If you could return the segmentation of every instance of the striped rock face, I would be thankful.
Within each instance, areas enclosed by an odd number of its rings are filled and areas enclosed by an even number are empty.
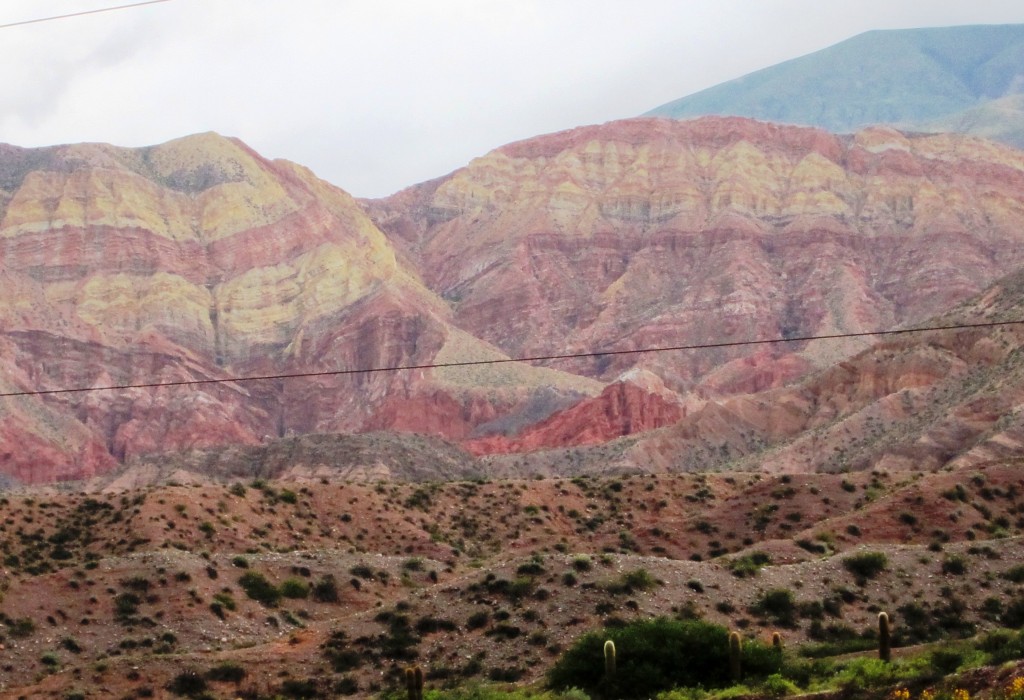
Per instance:
[[[648,119],[630,120],[549,135],[499,148],[451,175],[370,204],[370,212],[381,228],[406,245],[430,287],[452,303],[458,325],[513,354],[533,355],[601,349],[620,349],[886,328],[938,314],[1024,263],[1024,153],[960,135],[908,136],[882,127],[840,137],[815,129],[781,126],[741,119],[706,118],[688,122]],[[761,389],[767,378],[791,379],[795,364],[724,367],[741,354],[722,351],[645,357],[641,362],[677,391],[703,382],[730,391]],[[637,364],[635,356],[581,362],[563,367],[608,381]],[[816,366],[829,363],[864,345],[831,343],[803,349],[800,357]]]
[[[206,133],[144,150],[82,145],[33,150],[5,147],[0,153],[0,341],[4,360],[0,383],[4,392],[116,385],[402,365],[505,355],[450,326],[448,305],[420,283],[416,271],[398,261],[394,248],[350,196],[291,163],[265,160],[237,141]],[[88,477],[139,455],[233,443],[250,444],[285,435],[389,427],[392,398],[444,395],[450,415],[428,416],[437,432],[469,432],[471,424],[517,404],[544,387],[569,397],[597,393],[598,383],[549,370],[529,369],[482,373],[473,381],[422,372],[206,385],[6,399],[0,403],[0,472],[25,483]],[[500,389],[491,401],[471,398],[478,386],[491,390]],[[415,415],[393,419],[415,430],[424,421]]]
[[[448,176],[377,201],[359,202],[292,163],[266,160],[238,141],[207,133],[140,150],[90,144],[37,149],[0,148],[0,390],[19,391],[284,374],[870,330],[928,318],[949,308],[1024,263],[1024,154],[989,142],[947,135],[910,137],[884,128],[843,136],[740,119],[709,118],[690,122],[638,119],[549,135],[502,147]],[[674,423],[702,400],[771,390],[865,348],[865,342],[806,344],[583,359],[546,366],[504,365],[0,399],[0,474],[25,483],[88,477],[139,457],[230,444],[255,444],[291,435],[372,430],[400,430],[436,434],[488,453],[594,442]]]

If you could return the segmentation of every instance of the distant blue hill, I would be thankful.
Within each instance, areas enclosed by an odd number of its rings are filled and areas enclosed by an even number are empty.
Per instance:
[[[769,121],[816,126],[835,132],[848,132],[868,124],[887,123],[907,126],[944,123],[954,124],[953,130],[970,132],[973,119],[955,119],[953,115],[968,114],[992,101],[1024,91],[1024,25],[992,25],[867,32],[823,50],[761,70],[660,106],[644,115],[683,119],[710,114],[744,116]],[[1022,119],[1020,111],[1009,113]],[[989,129],[989,137],[1000,138]]]

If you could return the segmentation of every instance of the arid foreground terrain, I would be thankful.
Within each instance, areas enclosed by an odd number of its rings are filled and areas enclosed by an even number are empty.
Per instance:
[[[175,678],[202,676],[211,697],[332,697],[404,687],[403,669],[412,662],[425,668],[428,688],[482,681],[535,682],[585,632],[646,617],[706,618],[766,642],[778,630],[788,643],[844,641],[873,629],[879,610],[893,617],[895,646],[970,635],[987,628],[1024,625],[1024,546],[1024,476],[1019,459],[929,473],[647,475],[437,483],[256,483],[169,485],[115,493],[9,495],[1,500],[0,546],[3,556],[0,697],[168,697]],[[881,567],[858,568],[851,560],[882,561]]]

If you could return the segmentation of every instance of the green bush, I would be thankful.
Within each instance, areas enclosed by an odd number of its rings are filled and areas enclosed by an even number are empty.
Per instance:
[[[765,695],[771,697],[783,697],[796,695],[800,693],[800,688],[791,681],[785,678],[780,674],[776,673],[771,675],[764,681],[760,687],[760,691]]]
[[[297,578],[289,578],[281,583],[279,590],[281,595],[286,598],[293,599],[304,599],[308,597],[310,592],[310,586],[304,581]]]
[[[221,682],[228,682],[238,684],[246,677],[247,673],[245,669],[238,664],[231,662],[223,662],[208,670],[205,676],[209,680]]]
[[[312,591],[313,599],[319,602],[330,603],[337,603],[340,598],[336,581],[333,575],[327,574],[314,584]]]
[[[188,670],[179,674],[168,683],[167,690],[173,694],[182,696],[195,697],[205,692],[208,686],[206,680],[200,674],[193,670]]]
[[[953,555],[945,558],[941,566],[942,573],[954,575],[965,575],[967,568],[967,562],[964,557],[957,555]]]
[[[887,568],[888,562],[886,555],[884,553],[875,551],[868,551],[855,554],[843,559],[842,563],[845,568],[859,578],[865,579],[874,577],[879,573]]]
[[[679,686],[723,687],[730,684],[728,657],[728,630],[724,627],[697,620],[680,621],[660,618],[633,622],[624,626],[586,635],[559,659],[549,673],[548,682],[553,689],[581,688],[586,692],[604,697],[652,697],[659,692]],[[775,650],[753,641],[744,643],[743,670],[746,676],[761,679],[779,671],[782,656]],[[614,641],[617,652],[617,670],[613,679],[605,679],[603,673],[603,646],[607,639]]]
[[[1019,628],[1024,627],[1024,596],[1019,596],[1009,602],[1006,607],[1002,616],[1002,622],[1006,625],[1013,628]]]
[[[604,587],[610,594],[631,594],[637,591],[644,591],[649,590],[660,584],[659,581],[652,576],[646,569],[641,568],[624,572],[616,579],[605,583]]]
[[[252,599],[268,607],[275,607],[281,598],[281,593],[263,574],[253,571],[247,571],[239,580],[239,584],[248,596]]]
[[[1012,567],[1001,574],[1001,577],[1014,583],[1024,583],[1024,564],[1020,564]]]
[[[1009,661],[1024,658],[1024,632],[1019,632],[1003,629],[998,629],[990,632],[981,638],[978,646],[981,650],[990,654],[992,663],[999,664]]]
[[[755,551],[745,555],[731,560],[728,565],[733,575],[742,578],[757,575],[763,567],[770,565],[772,561],[771,556],[766,553],[759,551]]]
[[[766,591],[751,607],[751,611],[755,614],[768,617],[777,624],[788,627],[795,627],[797,606],[794,595],[789,589],[779,588]]]

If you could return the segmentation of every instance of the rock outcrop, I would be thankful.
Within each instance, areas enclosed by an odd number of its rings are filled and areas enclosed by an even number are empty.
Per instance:
[[[642,370],[632,370],[617,381],[607,386],[597,397],[586,399],[523,430],[513,437],[498,435],[469,441],[466,449],[477,455],[516,452],[526,452],[540,449],[601,443],[622,436],[648,431],[674,424],[684,416],[686,411],[681,397],[667,389],[657,376]]]
[[[983,141],[949,135],[913,136],[875,127],[848,137],[739,119],[712,118],[686,122],[642,118],[553,134],[502,147],[450,175],[376,202],[359,202],[293,163],[266,160],[238,141],[207,133],[140,150],[93,144],[36,149],[0,148],[0,394],[158,383],[158,387],[0,397],[0,474],[24,483],[97,477],[123,462],[140,463],[180,450],[216,452],[227,445],[256,447],[294,436],[388,430],[417,432],[461,443],[479,454],[590,445],[626,435],[621,459],[706,463],[711,445],[718,461],[740,459],[773,444],[781,470],[822,464],[798,459],[802,430],[814,433],[846,408],[804,410],[807,394],[846,396],[849,382],[875,387],[922,385],[973,361],[913,359],[882,376],[843,379],[843,364],[871,345],[873,339],[746,346],[747,340],[890,328],[940,314],[1024,263],[1024,153]],[[506,362],[510,356],[578,355],[556,361]],[[827,375],[836,385],[812,391],[799,382]],[[892,399],[883,416],[921,413]],[[703,344],[712,347],[664,352],[621,352]],[[986,399],[987,413],[999,418],[1008,405]],[[889,460],[907,460],[917,447],[889,452]],[[941,453],[949,439],[932,436]]]
[[[451,303],[455,324],[513,355],[544,355],[788,337],[889,328],[938,314],[1023,264],[1021,193],[1024,189],[1024,154],[995,144],[955,135],[910,136],[885,128],[868,129],[850,137],[735,118],[708,118],[685,122],[651,119],[628,120],[548,135],[498,148],[451,175],[367,204],[372,219],[403,247],[429,287]],[[591,358],[558,363],[558,367],[608,382],[635,365],[651,369],[675,391],[763,388],[794,377],[811,366],[824,366],[866,347],[867,342],[776,345],[760,357],[761,377],[717,374],[723,365],[749,357],[749,347],[719,347],[698,351]]]
[[[31,150],[6,147],[0,154],[0,318],[3,387],[9,392],[149,384],[179,384],[165,387],[13,397],[0,400],[0,471],[24,482],[87,478],[143,455],[232,444],[253,445],[290,435],[410,427],[446,436],[463,434],[445,420],[409,425],[387,408],[399,396],[414,404],[426,395],[444,403],[446,380],[428,371],[317,375],[335,370],[380,369],[432,363],[457,335],[446,303],[428,290],[350,196],[291,163],[263,159],[236,140],[205,133],[143,150],[91,144]],[[540,368],[504,377],[501,407],[507,410],[554,385],[573,399],[599,391],[596,383]],[[476,405],[482,421],[492,418],[485,387],[462,387],[452,402]],[[306,374],[300,378],[203,384],[225,378]]]

